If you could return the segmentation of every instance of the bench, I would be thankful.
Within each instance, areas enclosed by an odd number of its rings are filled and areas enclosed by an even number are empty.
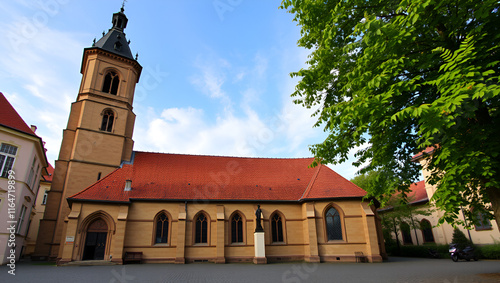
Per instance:
[[[355,252],[356,263],[357,262],[367,262],[367,260],[366,256],[364,256],[363,252],[357,251],[359,252]]]
[[[141,252],[125,252],[125,255],[123,259],[123,263],[136,262],[141,263],[142,261],[142,257],[143,253]]]

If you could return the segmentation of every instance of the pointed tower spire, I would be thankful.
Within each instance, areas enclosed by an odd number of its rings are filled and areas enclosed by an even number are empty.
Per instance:
[[[119,12],[113,14],[112,19],[112,26],[107,33],[100,40],[95,43],[95,47],[97,47],[105,50],[125,57],[130,59],[134,59],[124,32],[124,30],[127,26],[128,20],[124,12],[124,1],[122,6]]]

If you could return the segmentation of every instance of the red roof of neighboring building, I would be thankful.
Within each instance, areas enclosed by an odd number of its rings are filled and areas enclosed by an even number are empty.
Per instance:
[[[428,196],[425,187],[425,181],[419,181],[421,182],[414,183],[410,185],[410,191],[408,195],[408,199],[410,200],[410,203],[415,203],[423,201],[429,201]]]
[[[428,147],[424,150],[416,154],[412,157],[412,161],[416,161],[425,155],[423,154],[429,155],[433,153],[436,148],[437,147],[431,146],[429,147]]]
[[[52,182],[52,181],[54,170],[53,166],[49,163],[48,162],[48,167],[46,169],[47,171],[47,175],[43,175],[42,178],[43,176],[44,181],[48,182]]]
[[[133,164],[125,164],[88,188],[68,198],[71,201],[86,200],[95,201],[128,202],[132,200],[198,200],[297,201],[311,199],[351,198],[361,198],[367,193],[326,166],[320,165],[314,168],[307,167],[313,162],[312,158],[277,159],[271,158],[249,158],[193,155],[134,152]],[[130,192],[124,190],[126,180],[132,180]]]
[[[37,136],[31,129],[24,121],[2,93],[0,91],[0,125],[1,125],[23,132],[27,134]]]

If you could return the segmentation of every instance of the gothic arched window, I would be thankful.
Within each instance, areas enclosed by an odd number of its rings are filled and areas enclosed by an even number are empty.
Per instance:
[[[400,228],[402,233],[403,241],[404,244],[413,244],[411,236],[411,230],[409,224],[405,222],[403,222],[402,224],[401,222]]]
[[[271,217],[271,226],[272,242],[284,242],[284,235],[283,222],[282,218],[280,214],[276,212]]]
[[[114,119],[114,113],[113,111],[108,109],[109,110],[104,111],[100,130],[110,132],[112,132],[113,125]]]
[[[342,232],[342,227],[340,215],[339,213],[334,207],[330,207],[326,212],[325,217],[327,235],[327,239],[328,241],[335,240],[341,240],[343,239]]]
[[[208,220],[205,214],[201,212],[195,220],[195,243],[208,243]]]
[[[155,239],[155,243],[168,243],[169,222],[168,216],[164,213],[161,213],[156,219],[156,228]]]
[[[428,243],[429,242],[435,242],[433,235],[432,228],[432,226],[428,220],[424,219],[423,219],[420,224],[420,227],[423,235],[424,241],[424,242]]]
[[[109,71],[105,76],[103,85],[102,92],[108,93],[116,95],[118,90],[119,81],[119,77],[117,73],[113,71]]]
[[[239,213],[236,213],[232,216],[231,221],[231,243],[243,243],[243,219]]]

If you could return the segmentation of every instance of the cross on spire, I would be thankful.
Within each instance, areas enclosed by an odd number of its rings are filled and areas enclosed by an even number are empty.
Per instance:
[[[127,1],[127,0],[123,0],[121,10],[123,13],[125,4]]]

